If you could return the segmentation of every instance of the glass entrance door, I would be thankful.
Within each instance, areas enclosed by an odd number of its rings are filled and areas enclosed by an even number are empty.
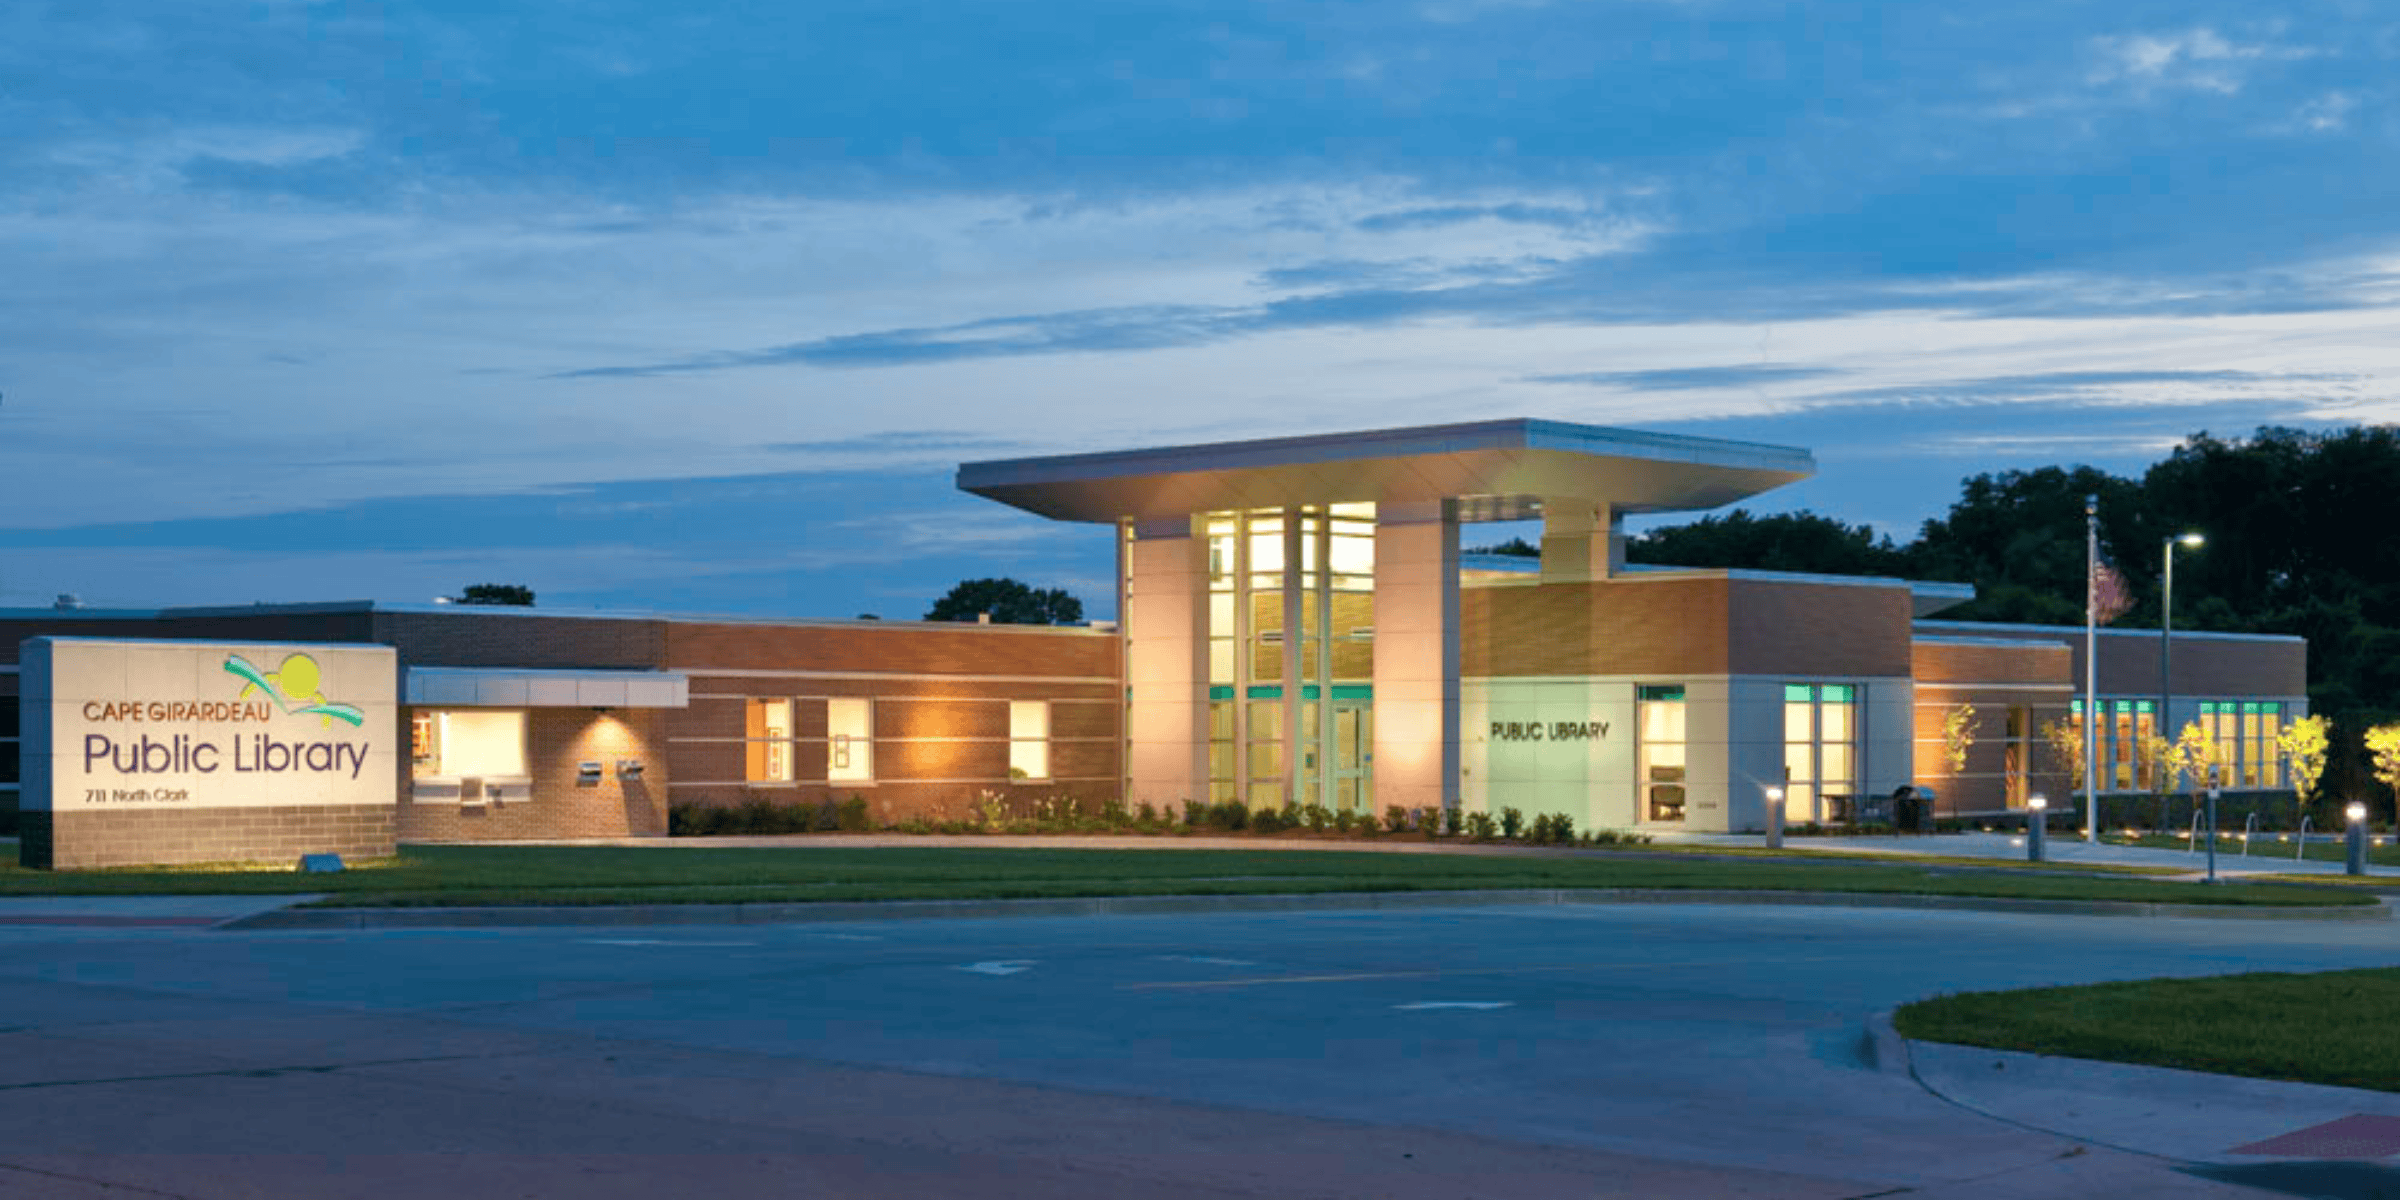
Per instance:
[[[1370,811],[1372,804],[1373,711],[1371,701],[1338,699],[1333,702],[1332,784],[1336,807],[1343,810]]]

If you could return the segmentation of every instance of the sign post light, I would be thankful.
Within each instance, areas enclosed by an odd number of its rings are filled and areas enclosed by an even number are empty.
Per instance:
[[[2211,786],[2206,793],[2206,823],[2208,836],[2207,877],[2205,882],[2212,884],[2220,882],[2216,872],[2218,825],[2218,803],[2221,793],[2221,788]]]
[[[2346,833],[2346,875],[2363,877],[2366,873],[2367,843],[2366,805],[2354,802],[2347,806],[2345,815],[2349,818]]]
[[[2047,798],[2039,793],[2028,798],[2027,853],[2029,862],[2046,862],[2046,820]]]
[[[1782,788],[1770,786],[1763,790],[1766,802],[1765,823],[1765,847],[1771,849],[1781,849],[1783,844],[1784,809],[1783,803],[1784,793]]]

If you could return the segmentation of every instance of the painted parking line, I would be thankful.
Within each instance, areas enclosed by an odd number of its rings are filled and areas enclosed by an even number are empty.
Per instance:
[[[1515,1002],[1497,1001],[1422,1001],[1391,1006],[1396,1011],[1461,1010],[1490,1010],[1513,1007]]]

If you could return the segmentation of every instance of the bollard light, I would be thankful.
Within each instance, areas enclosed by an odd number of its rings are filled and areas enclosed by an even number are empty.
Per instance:
[[[1784,805],[1784,791],[1781,787],[1769,786],[1763,790],[1766,802],[1765,847],[1771,849],[1780,849],[1783,844]]]
[[[2046,860],[2046,811],[2048,802],[2046,796],[2037,793],[2029,797],[2027,802],[2029,813],[2027,824],[2027,853],[2029,862],[2042,862]]]
[[[2366,873],[2367,848],[2366,807],[2363,803],[2353,802],[2346,807],[2345,814],[2349,822],[2346,834],[2346,875],[2363,877]]]

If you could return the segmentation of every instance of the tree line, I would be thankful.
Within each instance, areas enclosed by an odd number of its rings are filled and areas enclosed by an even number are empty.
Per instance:
[[[1887,576],[1973,584],[1978,598],[1941,614],[1942,619],[2081,625],[2085,582],[2084,500],[2098,495],[2101,546],[2126,580],[2135,604],[2115,625],[2157,628],[2161,611],[2164,541],[2187,531],[2205,534],[2204,546],[2176,552],[2174,625],[2179,630],[2288,634],[2308,638],[2309,706],[2334,726],[2324,790],[2334,796],[2365,795],[2374,773],[2362,740],[2367,729],[2400,718],[2400,538],[2400,428],[2357,426],[2318,432],[2268,426],[2243,439],[2196,433],[2135,478],[2081,465],[1986,473],[1964,479],[1957,499],[1906,543],[1812,512],[1756,515],[1742,509],[1644,533],[1628,542],[1629,562]]]

